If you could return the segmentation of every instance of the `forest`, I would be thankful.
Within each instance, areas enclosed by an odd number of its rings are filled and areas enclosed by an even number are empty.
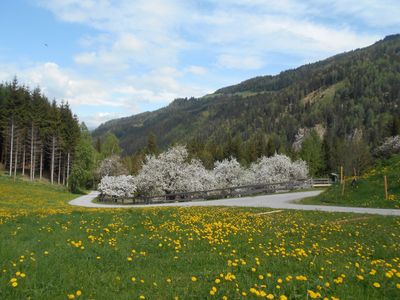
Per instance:
[[[67,103],[57,104],[55,100],[49,101],[38,87],[32,91],[27,87],[19,85],[16,78],[10,83],[0,83],[0,163],[10,176],[20,175],[29,177],[30,180],[39,179],[47,179],[53,184],[68,185],[69,179],[76,156],[75,151],[80,139],[80,128],[78,120]]]
[[[248,165],[263,156],[272,156],[275,152],[289,155],[292,159],[302,158],[309,164],[311,176],[336,172],[340,166],[344,166],[347,174],[361,171],[369,165],[372,159],[373,149],[380,145],[386,137],[399,135],[400,128],[400,35],[389,36],[369,47],[337,55],[325,60],[283,72],[275,76],[262,76],[247,80],[237,85],[219,89],[215,93],[199,98],[177,99],[166,107],[158,110],[107,122],[96,129],[93,133],[94,138],[101,141],[107,133],[113,133],[119,140],[124,153],[129,158],[132,172],[136,172],[138,163],[148,151],[147,144],[156,142],[162,150],[175,143],[187,144],[190,155],[200,158],[207,168],[213,168],[213,163],[234,155],[242,165]]]

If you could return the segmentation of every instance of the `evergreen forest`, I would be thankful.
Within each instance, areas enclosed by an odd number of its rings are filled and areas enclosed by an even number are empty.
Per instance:
[[[347,174],[359,173],[368,166],[373,158],[373,149],[380,145],[386,137],[398,135],[400,131],[400,35],[392,35],[368,47],[337,55],[321,61],[283,72],[275,76],[261,76],[247,80],[239,84],[219,89],[215,93],[199,98],[177,99],[165,108],[107,122],[99,127],[92,133],[99,146],[107,133],[112,133],[118,138],[131,171],[136,173],[145,154],[154,152],[158,147],[164,149],[171,145],[178,143],[187,145],[191,155],[200,158],[207,167],[212,168],[215,161],[234,156],[244,165],[248,165],[263,155],[270,156],[276,152],[286,154],[296,159],[301,158],[308,162],[311,176],[321,176],[338,170],[343,165]]]

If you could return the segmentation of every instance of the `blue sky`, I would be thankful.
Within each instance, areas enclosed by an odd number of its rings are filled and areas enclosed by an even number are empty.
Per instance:
[[[230,85],[255,76],[273,74],[346,51],[369,45],[389,34],[400,33],[400,1],[396,0],[308,0],[222,0],[216,1],[174,0],[3,0],[0,4],[1,17],[0,70],[0,81],[9,81],[16,75],[21,83],[34,87],[40,86],[48,97],[69,102],[74,112],[92,128],[107,120],[163,107],[178,97],[202,96],[224,86]]]

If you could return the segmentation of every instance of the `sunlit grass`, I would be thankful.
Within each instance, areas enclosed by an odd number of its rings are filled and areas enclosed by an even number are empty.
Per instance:
[[[400,208],[400,155],[397,155],[388,160],[382,161],[375,167],[366,172],[362,177],[358,178],[356,186],[351,185],[352,179],[350,178],[345,182],[344,194],[343,191],[343,186],[338,184],[332,186],[327,191],[316,197],[305,199],[301,202],[304,204],[316,204],[331,205],[352,206],[365,207],[388,208]],[[388,185],[388,199],[385,199],[384,180],[384,175],[387,175]]]
[[[0,299],[81,299],[140,299],[141,295],[147,299],[214,299],[260,298],[275,299],[337,298],[344,299],[396,299],[400,292],[400,218],[316,212],[283,211],[270,214],[262,214],[269,209],[219,208],[154,208],[105,210],[68,207],[66,201],[75,196],[53,187],[38,187],[38,194],[30,193],[29,183],[21,189],[22,182],[3,181],[1,187],[7,186],[9,193],[18,188],[14,204],[13,198],[2,195],[0,217]],[[22,201],[31,194],[28,209],[21,210]]]

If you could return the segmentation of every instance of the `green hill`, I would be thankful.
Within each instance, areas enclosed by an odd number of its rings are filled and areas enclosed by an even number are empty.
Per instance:
[[[392,35],[368,47],[337,55],[321,61],[283,72],[275,76],[263,76],[247,80],[239,84],[223,88],[201,98],[177,99],[165,108],[125,118],[110,121],[98,127],[93,133],[94,138],[102,137],[107,132],[112,132],[120,139],[120,143],[126,154],[132,154],[146,145],[148,135],[152,132],[156,135],[159,146],[163,148],[174,142],[188,143],[200,149],[198,153],[204,150],[216,160],[236,153],[225,149],[236,143],[248,152],[257,145],[259,139],[271,140],[273,150],[290,153],[299,129],[319,128],[320,135],[324,137],[329,157],[335,157],[339,147],[347,144],[347,140],[361,137],[366,146],[374,147],[387,136],[398,134],[400,110],[400,35]],[[252,154],[247,154],[242,157],[246,161],[253,159]],[[329,164],[336,167],[338,162],[334,161]]]
[[[361,177],[357,181],[357,185],[353,187],[351,186],[352,178],[346,180],[345,189],[343,194],[343,187],[339,184],[331,186],[329,189],[317,197],[306,199],[301,203],[310,204],[335,205],[346,206],[368,207],[389,208],[400,208],[400,155],[396,155],[387,160],[379,160],[374,167],[369,170]],[[385,199],[384,186],[384,175],[387,175],[388,189],[388,200]]]

